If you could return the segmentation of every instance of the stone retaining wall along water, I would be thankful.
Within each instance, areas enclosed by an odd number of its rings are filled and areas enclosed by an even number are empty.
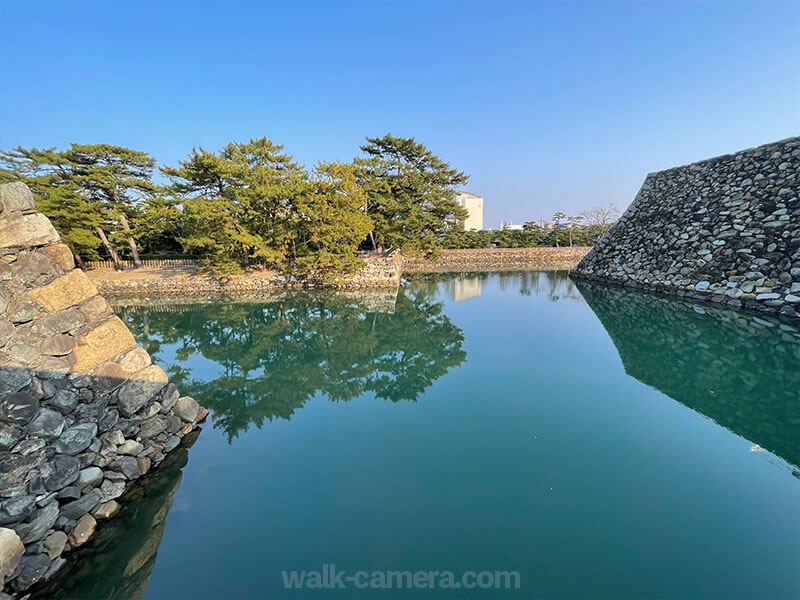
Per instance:
[[[155,271],[135,271],[128,274],[115,272],[108,262],[109,268],[91,269],[90,275],[100,292],[109,295],[163,295],[244,294],[259,293],[270,294],[276,290],[313,288],[320,289],[355,290],[378,289],[397,289],[402,272],[402,257],[397,251],[389,254],[362,257],[364,265],[352,275],[340,282],[324,282],[306,279],[267,270],[253,270],[240,275],[218,277],[199,269],[196,261],[158,261],[163,264]]]
[[[737,308],[741,307],[798,317],[800,309],[800,136],[648,175],[636,197],[620,220],[572,272],[572,276],[713,301]]]
[[[512,271],[523,270],[571,270],[590,250],[586,247],[534,247],[532,248],[497,248],[444,250],[438,258],[434,260],[404,258],[403,272],[441,273],[448,272]]]
[[[31,192],[21,183],[0,185],[0,585],[5,593],[18,594],[51,577],[68,559],[70,551],[88,542],[100,520],[113,517],[124,503],[124,495],[135,481],[157,466],[208,413],[191,398],[183,396],[140,346],[84,273],[74,267],[73,256],[45,216],[36,212]]]

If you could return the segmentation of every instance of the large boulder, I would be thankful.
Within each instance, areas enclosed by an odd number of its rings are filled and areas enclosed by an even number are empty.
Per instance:
[[[6,215],[12,212],[18,212],[32,210],[35,208],[35,202],[31,191],[28,186],[21,182],[14,182],[0,185],[0,214]]]
[[[37,287],[29,291],[27,296],[43,306],[47,312],[53,312],[65,309],[97,294],[96,288],[83,271],[75,269],[45,285]]]
[[[69,543],[74,548],[83,544],[91,538],[94,533],[96,526],[96,520],[91,515],[86,514],[79,519],[75,527],[69,537]]]
[[[53,410],[44,407],[28,426],[28,435],[41,437],[47,440],[52,440],[56,439],[62,434],[64,427],[64,417],[59,413]]]
[[[80,468],[79,460],[74,456],[57,455],[51,462],[46,464],[42,469],[42,477],[45,488],[49,491],[57,491],[77,480]]]
[[[129,348],[135,346],[135,340],[125,324],[117,317],[110,317],[79,337],[77,345],[73,352],[74,362],[73,369],[77,372],[88,370]]]
[[[32,247],[45,245],[60,241],[58,234],[45,215],[37,213],[31,214],[13,213],[0,219],[0,248],[15,247]]]
[[[19,563],[18,569],[18,573],[10,583],[10,587],[16,591],[20,592],[26,590],[38,581],[43,578],[50,568],[51,562],[48,556],[40,553],[41,554],[32,554],[23,556]]]
[[[187,396],[179,398],[173,409],[173,413],[184,421],[190,423],[196,420],[200,411],[200,406],[195,400]]]
[[[90,512],[99,507],[101,503],[99,497],[93,493],[89,493],[76,500],[75,500],[64,505],[61,509],[61,515],[69,519],[77,519],[83,515]]]
[[[2,501],[0,504],[0,525],[7,525],[25,520],[33,513],[36,507],[35,504],[36,496],[23,494]]]

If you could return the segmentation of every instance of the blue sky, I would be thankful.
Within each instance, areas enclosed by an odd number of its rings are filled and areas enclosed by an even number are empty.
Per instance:
[[[496,226],[502,218],[520,222],[612,202],[623,208],[630,202],[646,173],[800,134],[800,2],[624,3],[380,2],[240,3],[186,2],[39,3],[7,0],[0,5],[2,59],[0,63],[0,146],[64,146],[73,141],[117,143],[150,152],[163,163],[175,163],[197,145],[213,151],[231,140],[268,136],[308,166],[319,160],[351,160],[365,136],[392,134],[414,137],[472,177],[466,189],[485,196],[485,226]]]

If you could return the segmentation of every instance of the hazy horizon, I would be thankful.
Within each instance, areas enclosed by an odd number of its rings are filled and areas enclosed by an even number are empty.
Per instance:
[[[148,152],[164,164],[174,164],[198,146],[214,151],[229,141],[268,136],[308,167],[318,160],[351,160],[366,137],[388,133],[415,138],[472,178],[465,189],[485,197],[484,224],[488,229],[507,219],[517,223],[551,217],[558,210],[571,214],[612,202],[622,209],[629,204],[647,173],[800,134],[800,3],[364,3],[348,2],[281,5],[187,3],[124,5],[94,3],[3,5],[5,60],[0,69],[0,150],[19,146],[66,146],[71,142],[120,144]]]

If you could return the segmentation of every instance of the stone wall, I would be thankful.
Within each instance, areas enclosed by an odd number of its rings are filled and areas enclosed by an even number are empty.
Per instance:
[[[443,250],[439,259],[431,260],[404,258],[403,272],[441,273],[448,272],[508,271],[525,270],[565,270],[573,268],[590,250],[585,247],[536,247],[532,248],[496,248]]]
[[[98,520],[113,517],[120,508],[119,500],[138,478],[157,466],[208,413],[191,398],[183,396],[140,346],[84,273],[74,268],[73,257],[45,216],[35,212],[32,194],[22,183],[0,185],[0,583],[6,593],[17,594],[49,578],[64,565],[69,551],[84,544],[93,534]]]
[[[648,175],[636,197],[619,221],[573,271],[573,277],[595,280],[712,301],[729,305],[799,317],[800,306],[800,136]]]
[[[311,281],[267,270],[250,272],[240,275],[217,277],[199,271],[195,268],[181,270],[168,267],[155,271],[138,271],[118,273],[110,269],[90,270],[90,276],[100,292],[107,295],[181,295],[270,293],[276,290],[309,288],[349,290],[370,289],[397,289],[402,272],[402,258],[398,252],[388,255],[363,257],[365,265],[347,280],[334,284]]]

